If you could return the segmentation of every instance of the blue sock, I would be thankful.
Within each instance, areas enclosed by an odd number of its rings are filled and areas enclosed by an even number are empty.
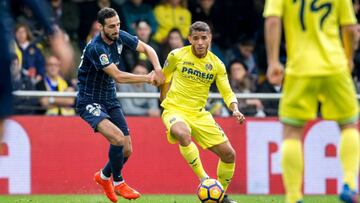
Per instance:
[[[102,172],[106,177],[110,177],[111,175],[111,165],[109,160],[103,169],[102,168]]]
[[[122,174],[121,176],[121,172],[123,165],[124,158],[123,151],[123,146],[120,146],[110,145],[109,154],[109,160],[111,171],[113,176],[113,180],[117,182],[119,181],[123,181]],[[104,175],[108,175],[106,174],[104,173]],[[108,172],[107,170],[106,172]],[[106,166],[105,167],[106,169]]]
[[[109,160],[103,169],[102,168],[102,172],[106,177],[110,177],[111,175],[111,171],[112,173],[111,168],[111,164]],[[129,157],[124,157],[123,164],[123,165],[127,162],[128,158]]]
[[[123,164],[124,166],[127,161],[129,157],[124,157]]]

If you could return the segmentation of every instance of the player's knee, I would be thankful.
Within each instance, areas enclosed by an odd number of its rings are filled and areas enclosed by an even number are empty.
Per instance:
[[[191,138],[190,134],[186,133],[187,132],[183,132],[179,134],[178,135],[178,139],[181,145],[184,146],[188,146],[191,142],[192,141]]]
[[[184,137],[181,141],[180,139],[180,144],[183,146],[187,146],[191,144],[191,140],[192,141],[190,136],[188,136]]]
[[[117,146],[123,146],[124,144],[124,138],[120,136],[115,136],[117,137],[113,137],[110,141],[111,144]]]
[[[133,151],[131,147],[129,148],[124,148],[124,157],[129,157],[132,153]]]
[[[173,129],[171,133],[175,136],[182,146],[186,146],[190,144],[191,142],[191,136],[189,132],[188,131],[188,130],[181,128],[176,128],[174,129]]]
[[[236,153],[234,149],[230,148],[226,150],[222,153],[221,161],[222,160],[223,162],[230,163],[231,163],[235,162],[236,157]]]

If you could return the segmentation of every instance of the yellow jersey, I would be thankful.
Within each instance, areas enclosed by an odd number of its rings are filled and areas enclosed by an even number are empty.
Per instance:
[[[334,74],[348,70],[348,63],[341,40],[339,30],[340,26],[356,24],[357,23],[353,9],[351,0],[266,0],[264,13],[264,17],[275,16],[282,18],[284,27],[287,55],[286,73],[291,75],[302,76],[321,76]]]
[[[224,100],[228,107],[233,102],[237,102],[235,95],[230,87],[225,67],[219,58],[215,56],[212,52],[208,51],[205,57],[201,58],[196,57],[192,52],[191,45],[178,49],[176,49],[170,52],[164,65],[163,72],[166,78],[166,83],[172,82],[170,88],[164,100],[161,104],[162,107],[166,109],[175,109],[188,112],[198,112],[205,107],[211,84],[215,81],[220,93],[224,99]]]

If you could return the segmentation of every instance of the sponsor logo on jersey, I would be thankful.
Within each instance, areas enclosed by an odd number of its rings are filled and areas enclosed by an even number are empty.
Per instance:
[[[189,75],[196,76],[196,77],[204,80],[208,80],[211,81],[214,77],[215,76],[211,73],[208,73],[202,72],[198,70],[195,70],[191,68],[183,66],[182,69],[182,73],[187,73]]]
[[[193,62],[189,62],[185,61],[184,60],[183,65],[187,65],[194,66],[194,63]]]

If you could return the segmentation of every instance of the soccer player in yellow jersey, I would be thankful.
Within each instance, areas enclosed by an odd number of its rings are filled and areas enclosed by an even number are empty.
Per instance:
[[[208,50],[211,42],[211,34],[209,26],[206,23],[197,21],[191,25],[188,39],[191,45],[170,52],[164,66],[163,71],[166,78],[165,83],[161,88],[161,105],[164,109],[162,119],[167,129],[167,136],[170,143],[179,143],[179,148],[180,152],[200,180],[209,178],[204,169],[201,162],[198,149],[192,140],[192,137],[203,149],[208,149],[216,154],[220,159],[218,163],[217,174],[219,180],[226,190],[233,176],[235,168],[235,152],[228,139],[222,130],[217,124],[210,113],[204,109],[209,93],[210,85],[215,81],[218,88],[227,105],[232,112],[233,117],[241,124],[245,119],[242,113],[238,110],[236,97],[230,87],[225,67],[223,63],[211,52]],[[223,203],[235,203],[235,201],[229,199],[226,194]]]
[[[283,180],[286,191],[286,203],[302,203],[303,157],[301,138],[304,124],[308,121],[316,118],[319,103],[321,103],[321,114],[324,119],[336,120],[341,130],[341,137],[339,147],[339,155],[343,173],[343,189],[340,195],[341,201],[348,203],[358,203],[356,192],[356,180],[359,170],[359,135],[357,126],[359,109],[354,86],[351,77],[353,51],[358,39],[356,31],[356,21],[351,0],[267,0],[264,13],[265,19],[265,35],[268,63],[267,77],[272,77],[284,70],[279,62],[279,49],[282,21],[284,26],[287,52],[287,59],[283,95],[280,102],[280,119],[284,127],[283,131],[282,156],[281,161],[283,172]]]

